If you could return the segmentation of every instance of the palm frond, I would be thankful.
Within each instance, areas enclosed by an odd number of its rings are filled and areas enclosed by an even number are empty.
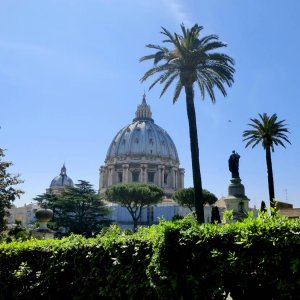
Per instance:
[[[173,36],[166,28],[162,27],[161,27],[162,29],[161,34],[162,34],[168,37],[169,39],[170,40],[165,40],[162,42],[170,42],[174,44],[175,44],[175,37],[173,37]]]
[[[222,62],[222,63],[227,65],[231,68],[233,72],[235,71],[234,67],[233,67],[235,63],[234,59],[227,55],[226,54],[214,52],[215,53],[208,53],[207,55],[209,60],[211,61],[218,62]]]
[[[163,88],[161,93],[160,96],[161,98],[162,96],[174,80],[177,76],[178,78],[178,73],[176,73],[172,75],[168,80]]]
[[[169,70],[167,71],[163,74],[162,74],[150,85],[149,90],[151,90],[158,82],[163,83],[173,72],[174,74],[174,70]]]
[[[156,53],[154,59],[154,65],[158,65],[156,64],[163,59],[165,54],[165,53],[164,51],[160,51]]]
[[[175,91],[173,98],[173,103],[175,103],[178,99],[180,95],[181,91],[183,87],[183,86],[180,80],[179,80],[176,86]]]
[[[150,55],[144,56],[139,59],[139,62],[143,62],[142,61],[154,59],[156,54],[152,54]]]
[[[247,130],[243,132],[244,141],[248,141],[246,147],[253,143],[253,147],[260,143],[261,143],[264,148],[270,147],[273,153],[274,149],[274,145],[278,146],[286,147],[284,142],[291,144],[286,134],[290,131],[286,128],[286,124],[284,124],[285,120],[277,121],[277,115],[273,114],[272,116],[268,116],[267,113],[259,114],[259,118],[252,118],[250,119],[252,123],[250,123],[247,125],[253,129]]]
[[[140,82],[143,82],[150,76],[156,73],[172,69],[174,69],[174,66],[173,66],[169,64],[165,64],[163,65],[159,65],[161,66],[154,67],[147,71],[144,75],[140,80],[142,81]]]
[[[213,50],[224,47],[227,47],[227,44],[224,43],[219,41],[213,41],[215,42],[208,43],[204,45],[202,45],[200,46],[201,50],[205,52]]]
[[[213,91],[214,84],[213,80],[208,76],[204,73],[203,74],[204,79],[205,77],[204,86],[212,102],[215,103],[216,99],[215,98],[214,89]]]
[[[177,75],[178,73],[179,72],[175,69],[171,69],[167,71],[161,76],[160,83],[160,84],[164,83],[173,73],[174,75],[174,71]]]
[[[200,92],[202,100],[204,100],[205,96],[205,89],[203,81],[201,77],[202,76],[197,76],[197,83],[200,90]]]
[[[147,44],[146,47],[152,49],[161,50],[159,51],[167,52],[169,51],[168,48],[160,46],[160,45],[151,44]]]
[[[166,74],[164,74],[160,75],[149,87],[149,91],[150,90],[159,82],[160,82],[161,78]]]
[[[203,46],[207,44],[209,42],[213,40],[217,40],[220,38],[216,35],[212,34],[213,35],[209,35],[204,37],[200,39],[198,44],[200,45],[204,45]]]

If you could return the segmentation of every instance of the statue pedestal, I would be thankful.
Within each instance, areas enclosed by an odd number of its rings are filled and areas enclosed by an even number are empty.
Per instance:
[[[245,194],[245,189],[243,184],[241,184],[241,179],[239,178],[232,178],[230,183],[228,187],[228,195],[224,200],[226,207],[227,210],[233,210],[233,216],[235,220],[240,220],[244,218],[247,214],[249,210],[249,201],[250,201]]]

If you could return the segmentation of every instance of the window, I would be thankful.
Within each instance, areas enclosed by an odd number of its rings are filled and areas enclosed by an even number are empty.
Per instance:
[[[118,173],[118,179],[121,184],[123,180],[123,174],[122,173]]]
[[[169,175],[165,173],[164,176],[164,184],[167,184],[168,176]]]
[[[154,183],[154,174],[156,173],[152,172],[148,172],[148,182],[153,183]]]
[[[135,171],[133,172],[132,173],[132,182],[139,182],[139,172]]]

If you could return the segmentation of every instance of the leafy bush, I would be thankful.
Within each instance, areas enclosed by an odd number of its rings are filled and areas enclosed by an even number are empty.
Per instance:
[[[60,299],[67,293],[69,299],[122,299],[226,299],[229,292],[233,299],[252,299],[258,295],[268,295],[263,299],[298,299],[300,287],[300,221],[287,219],[282,217],[271,217],[263,214],[257,219],[252,219],[250,215],[244,222],[228,223],[223,225],[213,224],[198,225],[192,218],[170,222],[165,221],[156,226],[141,229],[136,233],[122,232],[118,227],[113,226],[95,238],[86,239],[81,236],[75,235],[59,240],[30,240],[22,242],[0,243],[0,299]]]

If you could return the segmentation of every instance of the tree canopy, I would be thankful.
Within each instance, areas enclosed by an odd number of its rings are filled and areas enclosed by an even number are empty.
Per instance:
[[[20,195],[24,193],[23,191],[14,187],[24,181],[20,179],[20,175],[14,175],[8,172],[8,168],[14,164],[10,162],[3,161],[4,156],[5,158],[4,150],[0,148],[0,232],[6,228],[6,222],[5,217],[10,215],[7,209],[11,208],[12,203],[15,199],[20,197]]]
[[[50,209],[55,210],[55,205],[56,205],[58,200],[58,196],[55,194],[48,193],[44,193],[44,194],[39,195],[32,199],[37,202],[40,207],[46,209]]]
[[[105,198],[109,201],[116,203],[126,208],[130,214],[133,220],[133,227],[135,231],[137,228],[139,219],[140,219],[143,208],[150,205],[155,204],[161,201],[164,194],[163,190],[156,185],[152,185],[140,183],[127,183],[121,184],[114,185],[108,188],[105,193]]]
[[[195,197],[194,189],[195,188],[191,187],[189,188],[185,188],[179,189],[173,194],[172,198],[179,204],[188,208],[192,211],[194,211],[195,207],[194,197]],[[203,189],[203,194],[204,204],[210,204],[210,205],[216,202],[217,201],[217,197],[212,193],[205,189]]]
[[[43,208],[49,208],[53,210],[54,216],[53,218],[55,223],[56,229],[60,227],[68,228],[70,232],[78,234],[84,234],[89,236],[93,233],[97,233],[103,226],[108,224],[109,220],[105,217],[109,214],[109,211],[101,200],[99,196],[90,183],[83,180],[79,180],[79,183],[73,187],[67,186],[60,196],[47,193],[37,196],[34,200],[38,202]]]

